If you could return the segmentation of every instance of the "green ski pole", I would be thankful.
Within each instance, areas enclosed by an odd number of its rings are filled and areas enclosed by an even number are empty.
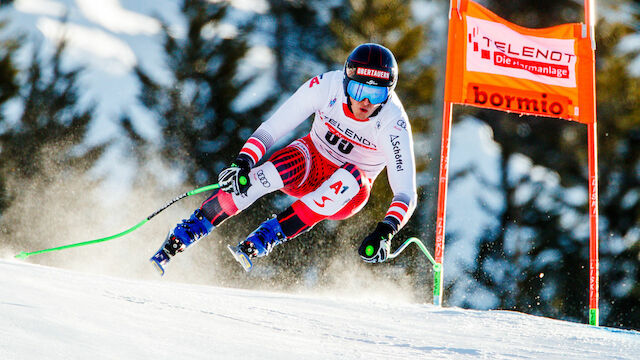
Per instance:
[[[429,252],[425,246],[419,239],[415,237],[411,237],[404,242],[399,248],[388,256],[388,259],[393,259],[398,256],[399,256],[401,252],[405,250],[411,243],[415,243],[420,249],[432,264],[435,269],[436,265],[435,260]]]
[[[434,299],[439,299],[440,293],[440,282],[442,271],[442,265],[436,262],[423,243],[417,238],[411,237],[404,242],[395,252],[391,253],[388,257],[388,259],[393,259],[399,255],[403,251],[412,243],[416,244],[432,264],[434,272],[434,286],[433,291],[434,295]]]
[[[417,238],[411,237],[404,242],[399,248],[388,256],[388,259],[393,259],[398,256],[399,256],[401,252],[405,250],[411,243],[415,243],[420,249],[428,259],[431,263],[436,274],[438,274],[441,270],[441,265],[437,264],[435,260],[427,249],[425,245]]]
[[[182,194],[172,200],[140,222],[132,227],[117,234],[110,236],[93,240],[77,243],[51,248],[30,252],[23,251],[16,255],[14,258],[23,259],[29,256],[49,252],[62,250],[66,249],[94,244],[111,240],[121,237],[136,230],[158,214],[181,199],[197,194],[211,190],[219,189],[219,184],[213,184],[211,185],[205,186]]]

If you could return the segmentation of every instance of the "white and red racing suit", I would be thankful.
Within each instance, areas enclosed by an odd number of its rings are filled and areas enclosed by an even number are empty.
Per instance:
[[[365,120],[356,119],[349,109],[343,87],[343,71],[333,71],[316,76],[305,83],[260,126],[245,143],[240,152],[246,158],[250,158],[253,165],[257,164],[275,143],[294,129],[311,115],[315,116],[310,133],[276,152],[266,162],[252,169],[249,175],[252,185],[245,195],[233,195],[218,190],[203,203],[202,209],[214,226],[249,206],[260,197],[278,189],[299,199],[278,217],[287,238],[294,237],[324,219],[344,219],[358,212],[367,202],[371,185],[380,172],[386,167],[393,198],[383,221],[389,224],[397,231],[408,221],[416,206],[416,176],[410,124],[399,98],[392,91],[388,100],[375,115]]]

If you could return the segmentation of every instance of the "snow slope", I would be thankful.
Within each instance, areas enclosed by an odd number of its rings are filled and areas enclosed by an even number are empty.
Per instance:
[[[322,295],[273,293],[173,283],[165,281],[133,281],[41,266],[10,260],[0,260],[0,359],[6,359],[349,359],[636,359],[640,351],[640,332],[594,327],[505,311],[475,311],[372,299],[366,301]]]

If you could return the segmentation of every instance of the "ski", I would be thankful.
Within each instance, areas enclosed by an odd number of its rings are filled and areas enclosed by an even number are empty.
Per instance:
[[[252,269],[252,262],[249,256],[245,253],[240,250],[238,246],[233,246],[227,245],[228,250],[229,250],[234,257],[237,262],[239,262],[245,271],[248,272]]]

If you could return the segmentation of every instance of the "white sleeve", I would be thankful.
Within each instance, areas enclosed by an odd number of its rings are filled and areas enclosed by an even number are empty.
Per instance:
[[[389,183],[394,195],[391,203],[384,220],[398,230],[404,226],[416,208],[417,199],[415,162],[410,124],[405,115],[393,121],[381,130],[379,140],[383,151],[387,160],[387,172]]]
[[[311,115],[321,108],[328,98],[331,86],[331,79],[326,73],[317,76],[307,81],[288,99],[264,122],[259,127],[252,135],[250,139],[253,143],[258,142],[263,145],[258,147],[263,151],[257,151],[255,147],[253,149],[257,156],[252,156],[255,164],[275,142],[286,134],[294,129]],[[247,148],[252,148],[248,141],[241,153]]]

